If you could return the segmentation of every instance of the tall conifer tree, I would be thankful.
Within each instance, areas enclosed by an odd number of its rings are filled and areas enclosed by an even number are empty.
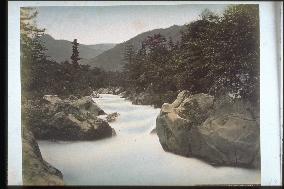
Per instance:
[[[72,57],[71,55],[72,64],[76,67],[80,66],[79,65],[78,61],[82,58],[79,57],[79,49],[78,51],[79,43],[78,44],[77,39],[73,39],[75,40],[71,43],[73,44],[72,49]]]

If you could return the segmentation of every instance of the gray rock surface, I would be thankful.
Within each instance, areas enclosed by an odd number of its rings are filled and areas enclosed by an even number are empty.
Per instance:
[[[52,104],[54,104],[59,102],[62,100],[56,95],[44,95],[43,99],[51,103]]]
[[[95,91],[93,91],[91,95],[92,98],[99,98],[100,97],[98,93]]]
[[[157,133],[156,128],[155,128],[151,130],[150,134],[156,134]]]
[[[55,168],[43,159],[40,150],[36,141],[31,131],[29,131],[23,124],[22,129],[22,148],[23,150],[22,155],[23,167],[22,165],[23,184],[26,185],[64,185],[63,176],[61,172],[57,169]]]
[[[59,100],[53,103],[49,101],[44,100],[40,101],[30,101],[25,104],[23,108],[24,112],[23,117],[25,123],[30,127],[34,134],[37,139],[70,140],[93,140],[108,137],[115,135],[115,131],[111,128],[107,122],[101,119],[96,116],[105,114],[103,110],[96,105],[92,100],[91,97],[86,96],[79,99],[70,100],[68,99],[63,100]]]
[[[157,134],[160,142],[164,150],[185,156],[192,157],[198,157],[211,163],[217,165],[244,166],[258,168],[260,167],[259,140],[259,111],[250,103],[239,100],[231,101],[230,99],[216,100],[212,96],[204,94],[189,95],[189,91],[182,91],[177,98],[172,104],[164,104],[156,121]]]
[[[119,115],[119,113],[115,112],[113,113],[112,113],[106,116],[106,120],[109,122],[112,122],[116,120]]]
[[[85,114],[88,113],[89,113],[95,116],[102,115],[106,114],[105,113],[92,99],[90,96],[85,96],[71,103],[72,106],[79,108],[80,111]],[[68,104],[68,101],[67,102]]]

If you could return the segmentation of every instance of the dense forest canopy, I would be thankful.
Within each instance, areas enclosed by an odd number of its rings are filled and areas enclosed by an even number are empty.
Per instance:
[[[166,39],[160,35],[149,36],[143,43],[142,48],[135,53],[128,48],[125,54],[125,59],[129,60],[125,67],[125,71],[128,75],[129,87],[138,92],[144,91],[146,89],[155,93],[163,94],[169,91],[188,90],[192,93],[208,93],[216,96],[229,94],[239,98],[247,98],[256,102],[259,97],[259,28],[258,5],[234,5],[229,7],[225,10],[224,14],[220,16],[206,9],[201,14],[199,19],[187,25],[187,29],[183,31],[181,40],[174,44],[171,39]]]
[[[38,28],[35,22],[37,12],[31,8],[21,8],[21,67],[23,96],[28,98],[41,96],[45,94],[72,95],[85,95],[98,88],[112,86],[123,86],[126,90],[138,93],[145,92],[156,95],[158,99],[155,103],[160,105],[164,102],[171,101],[179,90],[189,90],[192,94],[199,93],[207,93],[216,96],[227,94],[240,98],[246,98],[258,103],[259,97],[259,28],[258,5],[242,5],[230,5],[222,15],[218,15],[207,9],[202,12],[199,19],[186,25],[186,29],[181,32],[182,36],[180,41],[174,42],[171,38],[167,39],[160,34],[149,36],[142,42],[140,49],[134,50],[132,44],[126,44],[124,55],[125,66],[123,72],[107,72],[97,68],[92,69],[88,66],[84,65],[77,66],[67,61],[60,63],[48,60],[45,55],[45,47],[39,42],[39,38],[45,31]],[[77,50],[71,57],[79,58]]]

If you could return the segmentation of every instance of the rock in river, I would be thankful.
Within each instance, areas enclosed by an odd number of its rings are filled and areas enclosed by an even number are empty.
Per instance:
[[[33,101],[29,100],[23,107],[23,119],[26,124],[30,127],[34,134],[37,139],[70,140],[93,140],[108,137],[115,135],[115,132],[113,128],[111,128],[107,122],[96,117],[99,115],[105,114],[103,110],[96,105],[92,100],[91,97],[86,96],[76,100],[68,100],[70,99],[52,101],[53,103],[49,101],[45,100]]]
[[[151,134],[156,134],[157,133],[156,128],[153,128],[150,133]]]
[[[119,113],[115,112],[113,113],[112,113],[106,116],[106,120],[109,122],[112,122],[116,120],[119,115]]]
[[[258,114],[250,103],[238,99],[233,101],[228,100],[219,104],[211,95],[201,94],[189,95],[189,91],[182,91],[177,98],[172,104],[164,104],[156,121],[157,133],[160,142],[164,150],[185,156],[192,157],[198,157],[211,163],[217,165],[244,166],[258,168],[260,167],[259,142],[259,119]]]

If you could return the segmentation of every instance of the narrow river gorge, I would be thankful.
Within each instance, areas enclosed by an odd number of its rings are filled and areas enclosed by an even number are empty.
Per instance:
[[[64,177],[64,181],[66,185],[183,185],[218,184],[260,184],[260,170],[249,169],[230,167],[216,167],[194,158],[188,158],[163,151],[156,134],[150,134],[151,130],[155,127],[156,118],[159,113],[160,109],[149,106],[141,105],[134,105],[129,101],[116,95],[105,94],[101,94],[99,98],[94,99],[97,104],[107,113],[119,112],[117,120],[109,124],[116,130],[117,136],[101,140],[94,141],[64,142],[38,141],[43,158],[62,172]]]

